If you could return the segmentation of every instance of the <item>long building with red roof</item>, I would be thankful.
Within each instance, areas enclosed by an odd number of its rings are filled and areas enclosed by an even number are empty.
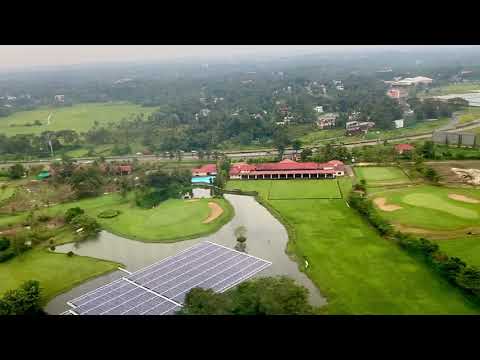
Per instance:
[[[335,178],[338,176],[343,176],[345,172],[345,167],[342,161],[333,160],[326,163],[306,162],[298,162],[286,159],[276,163],[261,163],[257,164],[237,163],[232,164],[229,175],[231,179],[300,179]]]

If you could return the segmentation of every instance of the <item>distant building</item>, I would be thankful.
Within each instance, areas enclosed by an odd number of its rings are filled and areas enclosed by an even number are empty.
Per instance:
[[[7,96],[7,100],[10,101],[15,101],[17,98],[14,96]]]
[[[469,146],[473,147],[477,145],[477,135],[470,133],[456,133],[441,131],[435,131],[432,136],[432,141],[439,144],[448,145],[465,146]]]
[[[342,85],[337,85],[336,88],[337,90],[342,91],[344,90],[344,86]]]
[[[258,164],[236,163],[232,164],[229,175],[231,179],[291,179],[316,179],[335,178],[338,176],[344,176],[345,168],[343,162],[337,160],[333,160],[326,163],[306,162],[298,162],[286,159],[276,163],[262,163]]]
[[[433,81],[433,79],[427,77],[419,76],[417,77],[409,78],[405,78],[401,80],[390,82],[389,83],[394,86],[407,86],[426,85],[430,85]]]
[[[314,111],[318,113],[322,113],[324,112],[323,107],[324,106],[316,106],[315,108],[314,106]]]
[[[116,167],[116,173],[120,175],[129,175],[132,173],[133,169],[131,165],[120,165]]]
[[[404,119],[398,119],[400,120],[395,120],[393,121],[396,129],[401,128],[405,127],[404,126]]]
[[[338,118],[338,113],[328,113],[318,117],[316,122],[318,127],[321,129],[335,127],[336,123],[336,119]]]
[[[211,111],[208,109],[202,109],[200,112],[200,113],[203,117],[207,117]]]
[[[54,98],[56,102],[64,103],[64,95],[55,95]]]
[[[393,87],[387,91],[387,96],[391,97],[390,98],[398,100],[401,99],[408,97],[408,90],[404,88],[400,87]]]
[[[367,133],[369,129],[373,128],[375,126],[375,122],[364,122],[354,121],[350,121],[346,123],[346,135],[352,135],[360,133]]]
[[[414,150],[414,146],[413,146],[409,144],[398,144],[396,145],[395,146],[395,150],[398,154],[402,154],[406,152],[408,152]]]
[[[200,176],[198,177],[206,176],[217,175],[217,171],[216,164],[207,164],[197,168],[193,169],[192,171],[192,175],[195,176]]]

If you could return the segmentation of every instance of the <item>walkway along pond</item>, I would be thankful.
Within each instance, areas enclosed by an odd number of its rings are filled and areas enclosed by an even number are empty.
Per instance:
[[[326,304],[326,300],[320,293],[318,289],[306,275],[300,271],[297,263],[289,258],[285,251],[288,240],[288,235],[285,227],[251,196],[226,194],[225,198],[231,203],[235,211],[234,218],[214,234],[196,239],[180,241],[173,243],[145,243],[120,237],[105,231],[101,232],[98,238],[77,244],[67,244],[57,247],[55,251],[65,253],[72,251],[78,255],[87,256],[114,261],[124,264],[127,270],[132,272],[177,253],[199,242],[206,240],[233,248],[236,244],[234,230],[239,226],[244,226],[247,230],[246,252],[272,262],[271,266],[256,276],[266,276],[287,275],[307,288],[310,293],[310,301],[313,305],[320,306]],[[48,303],[45,309],[49,314],[59,314],[68,309],[66,302],[74,298],[124,275],[123,271],[117,271],[89,281],[55,298]]]

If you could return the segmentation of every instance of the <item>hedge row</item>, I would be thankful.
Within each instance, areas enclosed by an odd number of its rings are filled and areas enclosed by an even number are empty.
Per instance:
[[[355,209],[373,226],[384,236],[388,236],[396,241],[401,247],[412,255],[419,256],[433,269],[452,284],[468,293],[480,301],[480,268],[468,265],[466,262],[456,257],[450,257],[445,253],[440,250],[437,244],[424,238],[418,238],[394,230],[393,226],[384,219],[380,217],[374,207],[372,202],[363,196],[352,192],[349,197],[349,203],[351,207]]]

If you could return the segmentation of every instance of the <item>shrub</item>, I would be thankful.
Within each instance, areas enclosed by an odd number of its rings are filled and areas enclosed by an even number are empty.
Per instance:
[[[66,254],[68,257],[71,257],[75,254],[71,251],[70,251]]]
[[[37,218],[39,222],[46,222],[50,220],[51,220],[51,216],[43,214],[41,216],[40,214]]]
[[[4,238],[0,238],[0,251],[3,251],[9,248],[10,246],[10,240]]]
[[[73,219],[74,218],[79,215],[84,214],[84,210],[79,207],[75,207],[67,210],[65,214],[65,221],[68,223],[70,223]]]
[[[51,251],[55,251],[56,247],[55,246],[51,246],[50,249]]]
[[[9,249],[5,251],[0,251],[0,263],[5,262],[9,260],[14,257],[15,257],[15,252],[11,249]]]
[[[104,211],[98,214],[97,217],[102,218],[113,218],[117,216],[121,213],[119,210],[114,210],[111,209]]]

